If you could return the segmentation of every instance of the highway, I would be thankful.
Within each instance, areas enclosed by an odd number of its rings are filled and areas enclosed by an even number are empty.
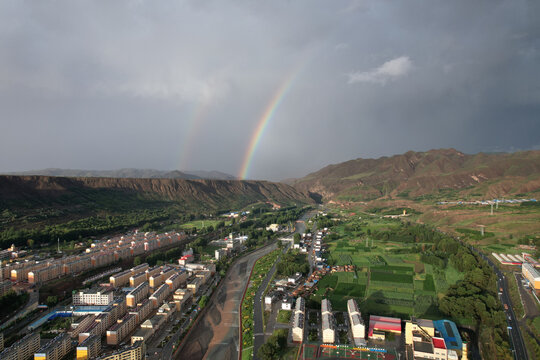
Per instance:
[[[513,310],[508,288],[507,281],[504,275],[490,259],[482,253],[472,246],[464,243],[460,240],[462,243],[480,256],[492,267],[497,276],[497,285],[498,289],[502,288],[502,292],[499,291],[500,299],[503,305],[507,305],[508,309],[504,310],[508,326],[508,331],[511,342],[511,348],[515,359],[523,360],[527,360],[528,358],[527,350],[522,337],[518,322]]]

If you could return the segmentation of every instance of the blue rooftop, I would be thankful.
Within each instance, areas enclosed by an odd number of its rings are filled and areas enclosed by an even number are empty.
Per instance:
[[[440,332],[445,341],[446,345],[448,349],[458,350],[462,350],[462,340],[456,325],[454,322],[447,320],[438,320],[433,322],[434,326],[436,330]]]

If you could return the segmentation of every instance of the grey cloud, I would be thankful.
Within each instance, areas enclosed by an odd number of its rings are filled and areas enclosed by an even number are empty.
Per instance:
[[[106,169],[130,167],[168,169],[183,167],[237,173],[260,118],[279,87],[299,68],[293,83],[270,120],[254,154],[249,177],[274,179],[301,176],[324,165],[358,157],[369,157],[451,146],[466,152],[494,149],[527,149],[538,145],[540,102],[540,45],[539,4],[527,0],[403,2],[369,1],[333,2],[309,0],[258,2],[244,0],[218,1],[106,1],[78,2],[64,0],[52,2],[0,1],[0,172],[52,167]]]

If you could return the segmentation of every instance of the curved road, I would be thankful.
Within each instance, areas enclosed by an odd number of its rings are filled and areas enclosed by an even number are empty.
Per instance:
[[[234,360],[238,359],[239,337],[239,313],[241,299],[249,278],[252,267],[257,259],[276,249],[277,245],[273,243],[240,258],[232,265],[227,274],[210,299],[205,312],[195,325],[183,343],[183,347],[177,354],[176,359],[213,359]]]

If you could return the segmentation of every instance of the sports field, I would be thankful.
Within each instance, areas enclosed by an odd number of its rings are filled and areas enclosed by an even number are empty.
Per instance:
[[[347,359],[370,360],[393,360],[398,358],[397,353],[391,350],[381,350],[385,352],[374,351],[370,351],[367,349],[356,349],[352,347],[341,346],[339,347],[327,347],[323,345],[304,344],[300,358],[305,360],[326,359]]]

